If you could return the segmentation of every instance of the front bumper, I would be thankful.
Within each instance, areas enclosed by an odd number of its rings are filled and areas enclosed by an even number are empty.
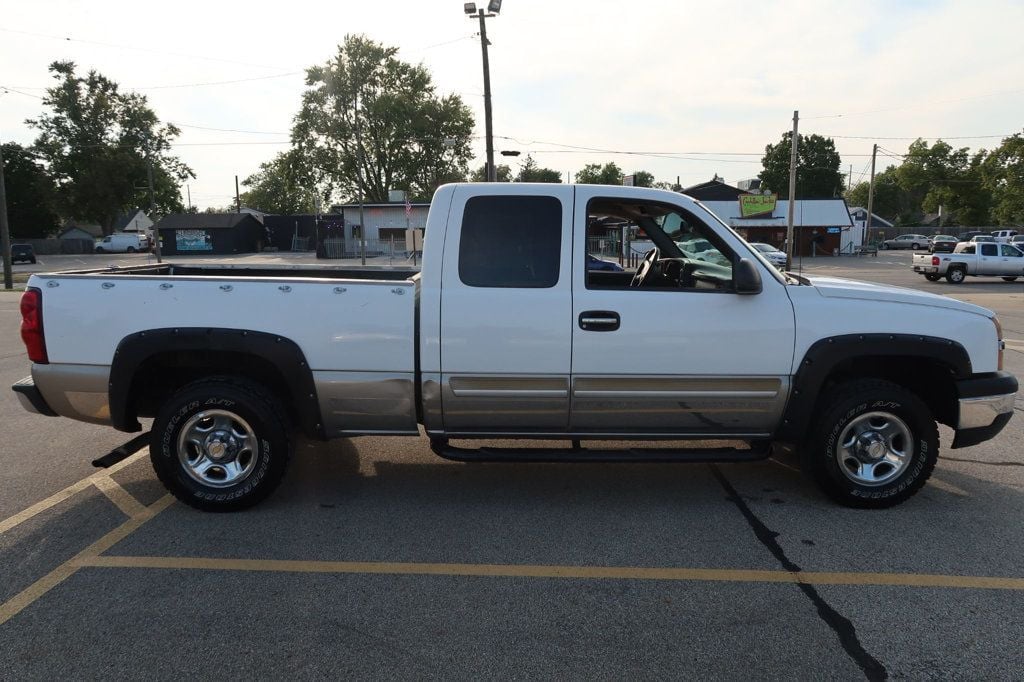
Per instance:
[[[57,413],[49,406],[36,385],[32,376],[28,376],[12,385],[12,390],[16,393],[24,409],[31,412],[47,416],[57,416]]]
[[[989,374],[979,375],[957,382],[956,386],[959,400],[957,429],[952,446],[953,449],[971,446],[993,438],[1005,427],[1013,415],[1018,384],[1017,378],[1007,372],[995,372]]]

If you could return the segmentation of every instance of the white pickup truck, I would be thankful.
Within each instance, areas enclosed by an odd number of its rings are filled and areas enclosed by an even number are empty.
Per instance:
[[[886,507],[906,500],[924,484],[938,459],[938,421],[955,429],[954,449],[993,438],[1011,418],[1018,381],[1002,369],[1001,327],[991,311],[944,297],[878,285],[783,274],[697,201],[678,193],[633,187],[513,184],[460,184],[440,187],[429,209],[422,272],[307,266],[285,267],[167,264],[32,275],[22,302],[22,333],[32,364],[31,376],[13,386],[27,409],[139,432],[139,417],[153,417],[150,456],[159,478],[181,501],[209,511],[243,508],[265,498],[283,477],[296,431],[316,440],[362,435],[418,435],[422,426],[437,455],[462,461],[664,462],[748,461],[768,457],[773,444],[795,445],[810,476],[838,503],[860,507]],[[587,241],[625,223],[642,228],[655,245],[633,271],[588,268]],[[457,446],[449,439],[544,439],[552,445],[511,448]],[[719,257],[710,261],[687,258],[676,243],[706,239]],[[675,440],[673,447],[637,443]]]
[[[964,242],[957,245],[951,254],[913,254],[912,269],[930,281],[937,281],[944,276],[949,283],[960,284],[969,276],[997,276],[1009,282],[1015,281],[1019,277],[1024,277],[1024,251],[1012,244],[989,242]]]

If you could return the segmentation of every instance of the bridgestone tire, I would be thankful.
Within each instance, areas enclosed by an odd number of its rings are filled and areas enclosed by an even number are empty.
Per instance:
[[[885,380],[865,379],[838,385],[822,398],[823,408],[816,414],[809,436],[801,450],[801,467],[830,498],[842,505],[850,507],[876,509],[892,507],[910,498],[927,482],[937,462],[939,441],[938,429],[929,409],[918,397],[899,386]],[[901,420],[909,429],[911,442],[903,444],[909,459],[900,473],[891,480],[879,485],[864,485],[856,482],[842,471],[837,452],[841,445],[839,441],[846,427],[859,417],[873,412],[885,413]]]
[[[925,274],[924,276],[927,280],[932,282],[936,282],[940,280],[942,276],[938,274],[931,273],[929,274]]]
[[[966,274],[963,269],[964,268],[956,267],[955,268],[951,268],[947,271],[946,278],[949,283],[956,284],[961,284],[966,278]]]
[[[165,402],[154,421],[150,449],[151,462],[159,479],[170,492],[183,502],[200,510],[220,512],[240,510],[255,505],[273,492],[284,476],[291,454],[290,431],[281,402],[259,384],[240,378],[222,376],[205,379],[186,385]],[[253,430],[257,447],[253,453],[250,473],[233,485],[220,487],[207,485],[195,479],[179,456],[178,445],[180,432],[197,413],[211,410],[225,411],[243,419]]]

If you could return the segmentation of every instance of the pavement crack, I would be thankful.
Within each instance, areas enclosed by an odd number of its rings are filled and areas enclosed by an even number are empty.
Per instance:
[[[1008,461],[990,461],[968,458],[962,458],[940,455],[939,459],[964,463],[970,463],[994,466],[1024,467],[1024,462]]]
[[[798,576],[797,585],[814,606],[820,618],[835,634],[841,646],[864,673],[866,678],[872,682],[888,679],[888,672],[883,664],[868,653],[859,640],[855,627],[851,621],[843,616],[824,600],[814,586],[800,581]],[[784,569],[798,575],[802,569],[786,556],[785,552],[777,540],[778,534],[767,527],[753,512],[721,471],[716,465],[710,465],[712,473],[726,492],[730,501],[734,503],[746,520],[757,538],[769,551]]]

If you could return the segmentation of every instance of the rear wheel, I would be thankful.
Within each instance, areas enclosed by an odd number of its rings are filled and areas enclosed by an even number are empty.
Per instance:
[[[947,272],[946,278],[949,283],[958,284],[962,283],[966,277],[966,273],[963,267],[950,267]]]
[[[825,406],[815,417],[815,425],[801,453],[803,468],[833,500],[845,506],[861,508],[886,508],[901,503],[916,493],[932,473],[938,457],[938,429],[928,407],[916,396],[899,386],[885,380],[867,379],[841,384],[826,395],[823,402]]]
[[[252,506],[267,497],[282,480],[290,457],[290,432],[283,416],[286,412],[280,402],[263,387],[247,380],[231,377],[215,377],[194,382],[181,389],[162,406],[152,428],[151,460],[158,477],[169,491],[186,504],[207,511],[232,511]]]
[[[912,246],[912,250],[918,250],[921,248],[919,244],[917,243],[913,243]]]
[[[887,243],[883,242],[880,247],[884,250],[888,250],[890,247]]]
[[[928,281],[935,282],[940,280],[942,276],[936,273],[929,273],[924,275],[924,276]]]
[[[1017,280],[1018,278],[1015,276],[1010,276],[1006,277],[1002,277],[1003,280],[1008,282],[1012,282]]]

